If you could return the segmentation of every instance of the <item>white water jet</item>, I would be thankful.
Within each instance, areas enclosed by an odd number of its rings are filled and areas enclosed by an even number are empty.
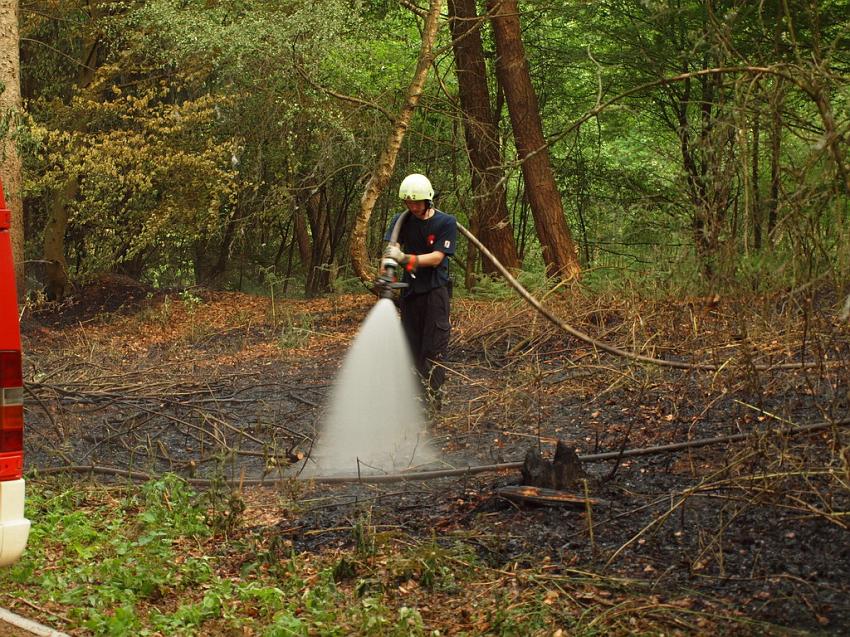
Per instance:
[[[426,420],[421,400],[421,385],[415,371],[408,345],[393,302],[388,299],[380,299],[368,314],[346,356],[331,393],[318,442],[311,455],[310,475],[319,472],[365,474],[399,471],[434,461],[435,455],[426,435]]]

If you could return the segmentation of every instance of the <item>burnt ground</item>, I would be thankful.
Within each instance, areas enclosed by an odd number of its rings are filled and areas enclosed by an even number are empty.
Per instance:
[[[717,364],[720,371],[677,370],[595,353],[590,345],[563,334],[517,302],[456,299],[446,405],[433,421],[432,432],[448,467],[520,461],[530,447],[550,456],[557,438],[567,442],[581,454],[648,447],[730,434],[747,434],[746,440],[585,465],[588,493],[606,503],[590,509],[515,504],[496,496],[495,488],[519,482],[519,471],[383,485],[286,483],[281,487],[296,505],[251,529],[279,540],[281,550],[316,551],[353,545],[352,528],[367,515],[370,524],[448,543],[463,537],[484,563],[501,570],[545,563],[550,572],[580,577],[592,573],[665,600],[689,592],[694,614],[721,608],[792,631],[842,635],[850,624],[850,431],[839,424],[802,435],[787,434],[788,427],[848,418],[848,330],[833,318],[829,298],[638,303],[577,297],[547,300],[549,307],[580,329],[621,348],[664,359]],[[96,285],[66,305],[28,309],[22,326],[26,358],[28,471],[71,472],[104,481],[173,470],[204,488],[215,488],[225,478],[242,482],[247,491],[255,481],[288,475],[310,448],[333,375],[373,299],[364,295],[280,303],[272,308],[268,299],[200,290],[184,295],[121,289],[122,281]],[[775,367],[803,360],[815,365],[800,369]]]

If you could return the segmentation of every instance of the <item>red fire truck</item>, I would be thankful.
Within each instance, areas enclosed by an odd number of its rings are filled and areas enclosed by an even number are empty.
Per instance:
[[[25,484],[23,477],[23,393],[21,347],[17,298],[10,234],[11,215],[6,205],[3,190],[0,183],[0,566],[7,565],[17,560],[25,548],[31,523],[24,516]]]

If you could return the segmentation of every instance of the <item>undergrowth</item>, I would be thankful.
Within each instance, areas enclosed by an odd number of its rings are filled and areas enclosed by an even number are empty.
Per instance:
[[[551,564],[495,569],[480,563],[473,538],[449,534],[420,538],[374,528],[367,510],[352,524],[347,548],[301,553],[277,533],[277,526],[217,525],[221,515],[214,510],[220,500],[192,490],[181,478],[169,475],[140,486],[104,486],[80,481],[31,479],[26,512],[34,524],[23,560],[0,574],[7,605],[30,616],[39,608],[38,619],[75,634],[120,636],[139,635],[455,635],[575,635],[664,633],[673,627],[689,626],[696,631],[731,620],[693,609],[694,601],[686,597],[669,604],[646,604],[650,594],[637,583],[628,590],[622,580],[610,580],[585,573],[559,573]]]

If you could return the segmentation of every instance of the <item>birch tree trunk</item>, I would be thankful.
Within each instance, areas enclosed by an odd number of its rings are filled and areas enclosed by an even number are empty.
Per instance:
[[[562,201],[556,185],[550,158],[543,133],[537,97],[533,87],[521,37],[521,27],[517,0],[488,0],[497,54],[497,74],[505,94],[519,159],[537,234],[541,244],[548,277],[555,276],[564,279],[578,277],[581,271],[574,242],[566,222]]]
[[[366,247],[367,243],[368,222],[377,200],[385,188],[393,171],[398,152],[405,135],[422,92],[428,72],[433,60],[433,45],[437,32],[442,0],[430,0],[430,6],[426,17],[422,35],[422,41],[414,76],[408,88],[404,105],[394,123],[394,127],[389,134],[384,148],[363,193],[359,211],[355,220],[352,234],[351,253],[352,265],[357,276],[365,283],[374,279],[374,269],[370,266]]]
[[[0,98],[0,116],[8,125],[8,130],[1,143],[0,174],[5,192],[6,202],[11,213],[11,237],[17,289],[19,298],[23,298],[25,293],[24,262],[24,231],[21,189],[22,183],[22,166],[12,134],[14,130],[21,107],[20,77],[19,22],[19,0],[0,0],[0,82],[4,86]]]

